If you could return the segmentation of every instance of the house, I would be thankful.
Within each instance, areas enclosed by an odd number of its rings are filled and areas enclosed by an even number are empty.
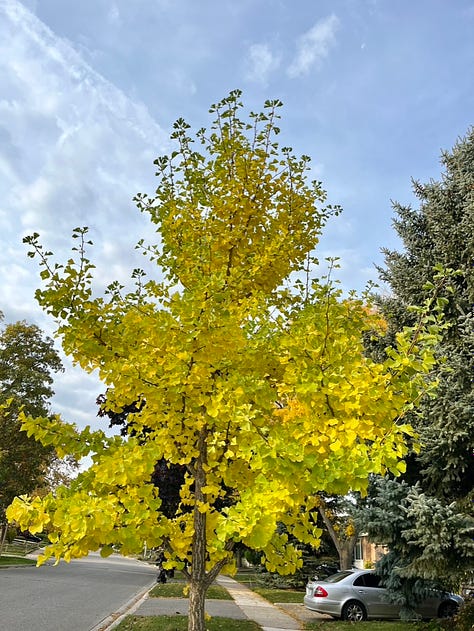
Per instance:
[[[366,534],[361,534],[358,538],[354,551],[354,556],[353,563],[354,567],[361,569],[374,567],[376,562],[385,554],[388,552],[387,546],[370,542]]]

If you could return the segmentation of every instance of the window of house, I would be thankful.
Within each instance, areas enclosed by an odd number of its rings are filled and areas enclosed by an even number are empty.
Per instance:
[[[363,559],[362,547],[362,543],[361,539],[358,539],[354,549],[354,561],[362,561]]]

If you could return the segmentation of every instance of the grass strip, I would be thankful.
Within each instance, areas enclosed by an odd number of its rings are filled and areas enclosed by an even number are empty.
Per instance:
[[[128,616],[116,627],[116,631],[187,631],[188,627],[188,616],[152,616],[148,617],[134,616]],[[246,620],[238,620],[220,617],[213,617],[206,621],[206,627],[207,631],[261,631],[261,626],[252,621]]]
[[[277,589],[257,587],[251,590],[260,595],[271,603],[303,603],[304,592],[286,589]]]
[[[357,629],[357,631],[441,631],[442,627],[437,624],[436,621],[426,622],[411,622],[398,620],[396,621],[382,621],[374,620],[363,622],[345,622],[337,620],[319,621],[307,622],[305,628],[308,631],[347,631]]]
[[[170,582],[163,584],[157,584],[149,593],[149,597],[180,598],[186,598],[189,596],[182,591],[186,586],[186,582]],[[206,594],[206,599],[227,600],[233,600],[225,588],[217,585],[211,585]]]
[[[16,566],[21,565],[36,565],[36,561],[28,558],[15,556],[0,556],[0,567]]]

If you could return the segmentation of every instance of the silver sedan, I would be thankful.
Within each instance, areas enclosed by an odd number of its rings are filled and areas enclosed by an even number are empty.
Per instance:
[[[309,609],[319,613],[329,614],[333,617],[355,622],[375,618],[381,618],[394,619],[399,618],[400,606],[389,602],[386,594],[386,590],[379,585],[380,578],[372,570],[348,570],[339,572],[328,577],[324,581],[314,580],[308,582],[304,599],[304,605]],[[463,601],[461,597],[454,594],[446,593],[441,595],[436,594],[420,603],[416,610],[417,614],[422,618],[450,617],[454,615]]]

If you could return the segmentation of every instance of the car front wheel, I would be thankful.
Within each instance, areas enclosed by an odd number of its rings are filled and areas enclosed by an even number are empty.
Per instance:
[[[438,612],[438,618],[450,618],[457,614],[459,608],[457,603],[453,601],[444,601],[440,606]]]
[[[341,616],[343,620],[347,621],[356,622],[363,621],[367,619],[367,614],[364,606],[360,602],[356,601],[349,601],[343,607]]]

